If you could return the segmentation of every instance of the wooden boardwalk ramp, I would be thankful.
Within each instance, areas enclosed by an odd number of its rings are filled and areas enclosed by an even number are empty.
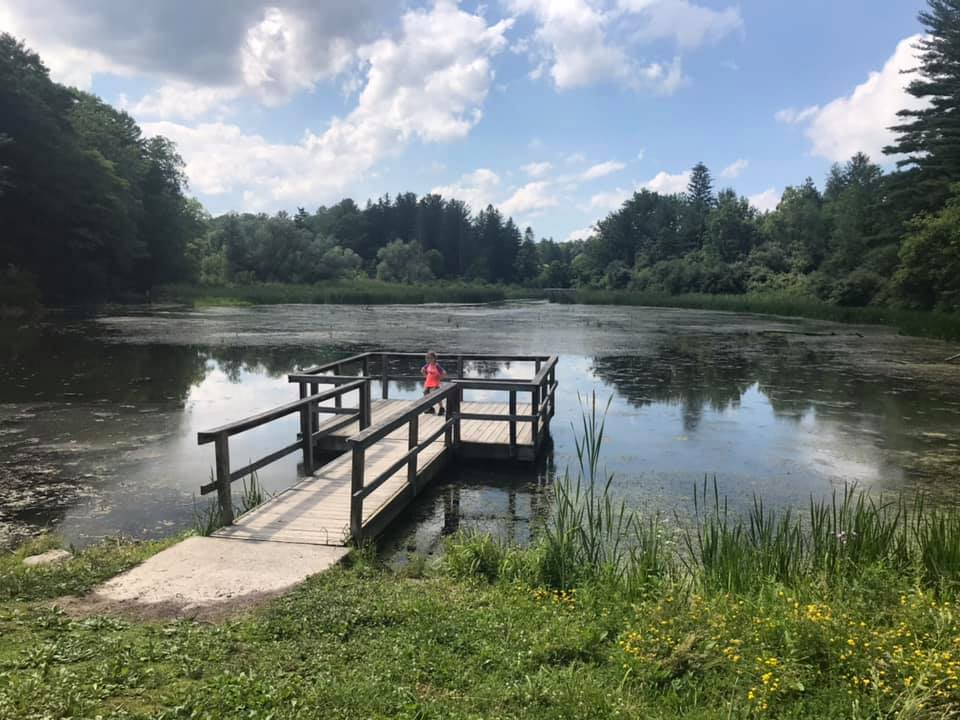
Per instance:
[[[396,366],[420,356],[410,353],[365,353],[289,376],[290,382],[300,385],[300,400],[197,435],[200,444],[216,444],[216,480],[201,488],[202,493],[217,491],[223,527],[215,533],[217,538],[265,542],[341,546],[379,534],[448,463],[474,458],[533,461],[548,433],[555,406],[557,357],[456,355],[454,376],[437,391],[417,400],[389,398],[390,381],[413,383],[419,378],[395,370]],[[238,518],[234,518],[231,483],[295,451],[303,455],[303,476],[294,485]],[[300,416],[300,432],[294,442],[240,469],[230,469],[229,437],[293,414]],[[471,363],[490,365],[494,363],[528,363],[534,366],[533,378],[498,380],[466,377]],[[333,460],[317,469],[313,467],[316,450],[342,452]],[[371,400],[371,383],[380,384],[381,399]],[[464,401],[465,392],[487,396],[478,400]],[[360,374],[344,374],[348,367]],[[530,402],[517,401],[526,394]],[[320,385],[333,386],[321,392]]]

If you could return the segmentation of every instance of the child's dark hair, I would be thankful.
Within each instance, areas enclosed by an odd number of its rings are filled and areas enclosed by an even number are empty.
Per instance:
[[[434,359],[432,360],[437,360],[437,352],[431,350],[426,352],[426,358],[427,360]]]

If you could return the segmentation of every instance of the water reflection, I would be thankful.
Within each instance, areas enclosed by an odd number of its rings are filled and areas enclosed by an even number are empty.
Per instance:
[[[542,353],[563,350],[558,370],[560,393],[552,429],[553,447],[536,466],[457,467],[431,487],[392,532],[387,544],[429,553],[446,534],[465,527],[484,530],[525,543],[546,511],[543,494],[557,473],[576,463],[573,426],[580,424],[579,398],[611,396],[603,460],[619,495],[633,506],[669,513],[689,507],[693,484],[713,474],[734,503],[746,504],[757,491],[771,503],[804,505],[810,493],[821,494],[849,480],[883,491],[924,489],[944,501],[956,500],[960,486],[960,401],[955,387],[859,361],[866,355],[892,352],[885,339],[864,338],[853,353],[843,339],[808,342],[786,335],[744,331],[745,320],[717,322],[708,313],[691,314],[687,325],[678,324],[678,312],[615,308],[509,307],[510,324],[491,308],[382,308],[371,314],[352,308],[291,308],[150,314],[53,323],[0,335],[0,540],[52,524],[77,542],[119,532],[159,537],[192,525],[196,490],[208,478],[213,461],[211,448],[196,446],[196,432],[294,399],[297,389],[286,382],[287,372],[371,349],[436,347],[451,372],[454,352]],[[288,442],[296,431],[295,418],[238,437],[230,449],[237,461],[255,458]],[[470,362],[465,367],[468,377],[532,377],[532,363]],[[260,473],[269,492],[285,488],[296,479],[296,455]],[[395,362],[390,371],[417,376],[422,360],[418,356]],[[418,381],[393,382],[390,397],[419,395]],[[473,391],[471,399],[505,400],[497,393]],[[464,317],[453,330],[442,318],[455,311]]]

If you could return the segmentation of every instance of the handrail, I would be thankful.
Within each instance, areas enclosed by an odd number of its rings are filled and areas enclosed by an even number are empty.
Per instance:
[[[317,394],[282,405],[272,409],[210,430],[198,432],[198,444],[202,445],[215,441],[218,436],[225,433],[229,437],[259,426],[293,413],[307,405],[324,401],[354,390],[367,383],[367,379],[356,379],[351,383],[345,384]]]
[[[289,383],[293,383],[304,384],[308,383],[313,384],[326,384],[341,385],[360,380],[365,380],[370,379],[365,377],[353,375],[349,376],[325,375],[312,374],[305,372],[288,374],[287,378]]]
[[[458,421],[458,417],[450,417],[441,426],[425,439],[409,450],[389,467],[381,472],[375,479],[367,483],[359,490],[353,495],[365,498],[371,494],[390,477],[406,465],[421,452],[443,435]]]
[[[354,378],[353,380],[324,391],[310,395],[272,409],[198,434],[198,444],[215,443],[216,472],[214,481],[201,487],[201,495],[217,490],[221,522],[225,525],[231,525],[234,518],[231,489],[231,483],[243,476],[268,465],[298,450],[303,451],[303,466],[307,473],[313,473],[313,452],[315,439],[356,421],[362,431],[370,423],[370,378]],[[230,437],[295,413],[300,413],[300,436],[296,442],[279,449],[239,469],[231,471],[229,441]],[[349,417],[329,423],[321,430],[315,431],[318,412],[328,412]],[[339,408],[341,396],[355,390],[359,392],[360,398],[356,408]],[[336,400],[338,407],[321,407],[319,403],[332,398]],[[305,386],[301,384],[301,396],[305,395]]]
[[[363,500],[406,464],[408,468],[407,475],[407,485],[416,494],[418,454],[444,434],[446,447],[454,447],[460,443],[460,398],[463,391],[454,383],[442,383],[438,391],[430,393],[412,405],[400,415],[376,426],[370,427],[347,440],[352,452],[351,467],[351,496],[350,519],[351,535],[355,541],[361,540],[363,532]],[[369,483],[364,482],[366,449],[374,443],[399,429],[406,423],[408,427],[408,451]],[[442,423],[440,428],[423,441],[419,441],[419,418],[427,410],[447,400],[448,419]]]
[[[327,371],[341,365],[347,364],[353,362],[358,362],[377,353],[371,352],[365,352],[327,363],[310,367],[303,370],[302,373],[307,374],[313,374]]]
[[[432,406],[439,403],[454,393],[457,389],[453,383],[442,383],[438,391],[428,394],[408,408],[404,413],[378,425],[372,426],[348,439],[348,444],[365,448],[400,428],[405,423],[410,421],[411,417],[419,415]]]
[[[535,376],[532,381],[533,384],[542,385],[550,371],[555,368],[558,362],[558,356],[550,356],[545,364]]]

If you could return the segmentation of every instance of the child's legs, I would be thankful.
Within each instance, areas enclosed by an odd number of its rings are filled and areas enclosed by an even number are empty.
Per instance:
[[[425,387],[423,392],[424,397],[435,391],[439,390],[439,387]],[[439,410],[443,413],[443,403],[442,400],[439,404]],[[428,412],[432,412],[433,408],[429,408]]]

